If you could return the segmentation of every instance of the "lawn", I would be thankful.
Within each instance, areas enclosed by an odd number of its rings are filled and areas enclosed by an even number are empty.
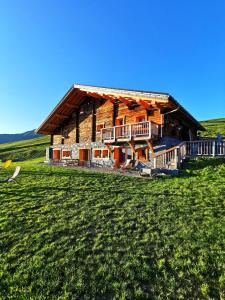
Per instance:
[[[221,135],[225,136],[225,118],[221,118],[219,119],[214,119],[200,122],[202,123],[203,127],[205,127],[206,131],[201,134],[203,136],[215,137],[218,133],[223,134]]]
[[[0,184],[0,299],[7,299],[210,299],[225,299],[225,159],[201,159],[187,163],[179,177],[169,177],[149,180],[59,167],[54,167],[37,164],[37,160],[16,163],[23,167],[20,176],[21,184]],[[0,170],[0,179],[6,178],[6,171]]]
[[[49,146],[50,141],[50,137],[48,136],[42,136],[44,137],[40,137],[33,139],[27,140],[8,143],[2,144],[0,144],[0,159],[4,161],[4,160],[9,159],[16,161],[19,161],[41,157],[45,156],[45,148]]]

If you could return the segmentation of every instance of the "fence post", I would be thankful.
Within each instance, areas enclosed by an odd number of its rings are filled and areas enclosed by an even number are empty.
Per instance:
[[[217,142],[213,141],[212,154],[214,157],[216,154],[216,143]]]
[[[156,168],[156,157],[154,157],[153,160],[153,166],[155,170]]]
[[[176,148],[175,151],[175,157],[174,158],[176,170],[178,167],[178,148]]]
[[[47,147],[46,150],[46,161],[49,161],[51,157],[50,156],[50,147]]]
[[[152,125],[150,121],[148,123],[149,137],[150,139],[152,135]]]
[[[103,142],[103,131],[102,133],[103,129],[101,129],[101,142]]]
[[[178,147],[176,148],[177,162],[177,168],[180,167],[181,159],[181,151],[180,147]]]

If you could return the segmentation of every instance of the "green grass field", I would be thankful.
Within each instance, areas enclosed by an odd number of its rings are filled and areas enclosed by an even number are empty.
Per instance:
[[[221,119],[216,119],[212,120],[202,121],[201,124],[206,128],[206,132],[202,132],[202,134],[200,135],[205,136],[214,137],[219,133],[223,135],[225,138],[225,118],[219,118]]]
[[[45,148],[49,146],[50,138],[49,136],[44,136],[34,139],[28,140],[11,143],[0,144],[0,159],[2,160],[11,159],[15,161],[20,161],[42,157],[45,155]]]
[[[42,165],[43,157],[49,138],[45,137],[33,140],[0,145],[0,159],[26,160],[14,163],[10,170],[0,169],[0,181],[13,172],[16,165],[20,165],[22,169],[19,178],[21,185],[0,183],[0,299],[184,299],[225,299],[225,159],[204,159],[192,160],[184,165],[181,175],[173,177],[157,178],[151,180],[65,168]]]
[[[21,185],[13,184],[0,184],[0,299],[166,299],[225,299],[225,209],[225,159],[190,161],[179,177],[168,177],[160,179],[147,180],[60,167],[54,167],[37,164],[37,160],[19,163],[23,167],[20,175]],[[0,170],[0,178],[5,178],[5,170]]]

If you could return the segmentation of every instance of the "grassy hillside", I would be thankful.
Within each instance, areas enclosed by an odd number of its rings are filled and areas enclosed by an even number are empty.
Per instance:
[[[0,299],[225,299],[225,217],[224,213],[225,209],[225,159],[202,159],[188,163],[180,176],[149,180],[96,173],[92,171],[79,171],[75,169],[40,165],[35,161],[18,163],[23,167],[20,176],[21,184],[0,184]],[[0,179],[6,178],[5,171],[0,169]]]
[[[0,144],[3,143],[15,142],[18,141],[32,139],[43,136],[35,133],[35,130],[31,130],[26,132],[17,134],[0,134]]]
[[[0,144],[0,159],[3,160],[9,159],[18,160],[23,161],[21,160],[26,160],[45,156],[45,148],[49,146],[50,138],[47,136],[37,138],[28,140],[4,144]],[[216,136],[218,132],[222,133],[225,137],[225,118],[219,119],[204,121],[201,122],[202,124],[207,130],[206,132],[202,132],[202,136]]]
[[[201,136],[207,136],[214,137],[219,133],[221,133],[225,138],[225,118],[220,118],[222,119],[214,119],[200,122],[205,127],[207,131],[206,132],[202,132]]]
[[[0,144],[0,159],[2,160],[11,159],[15,161],[19,161],[36,158],[45,156],[45,148],[49,146],[49,142],[50,140],[49,136],[43,136],[45,137],[41,137],[29,140],[14,142],[12,143]]]

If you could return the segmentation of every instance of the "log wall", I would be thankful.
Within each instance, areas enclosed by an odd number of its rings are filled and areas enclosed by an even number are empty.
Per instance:
[[[62,144],[62,137],[64,140],[64,144],[87,143],[93,142],[95,140],[98,142],[101,138],[100,132],[93,128],[94,125],[96,129],[99,124],[103,124],[105,128],[115,126],[115,120],[118,118],[124,118],[126,124],[135,123],[137,122],[137,117],[145,116],[147,120],[151,121],[157,124],[161,124],[161,113],[159,109],[148,111],[141,106],[137,106],[131,109],[125,103],[113,104],[110,100],[102,99],[94,99],[88,96],[83,102],[78,109],[73,112],[70,118],[65,121],[54,135],[53,138],[53,144]]]
[[[97,99],[96,102],[96,127],[101,124],[104,124],[104,127],[112,127],[113,125],[113,103],[112,103],[108,100],[104,100]],[[100,141],[101,137],[101,133],[96,130],[96,141]]]
[[[146,109],[140,106],[138,106],[132,109],[128,109],[130,108],[125,104],[123,103],[119,103],[116,116],[118,118],[123,118],[125,119],[125,123],[127,124],[131,123],[135,123],[136,122],[136,118],[141,115],[147,116],[147,114]]]

